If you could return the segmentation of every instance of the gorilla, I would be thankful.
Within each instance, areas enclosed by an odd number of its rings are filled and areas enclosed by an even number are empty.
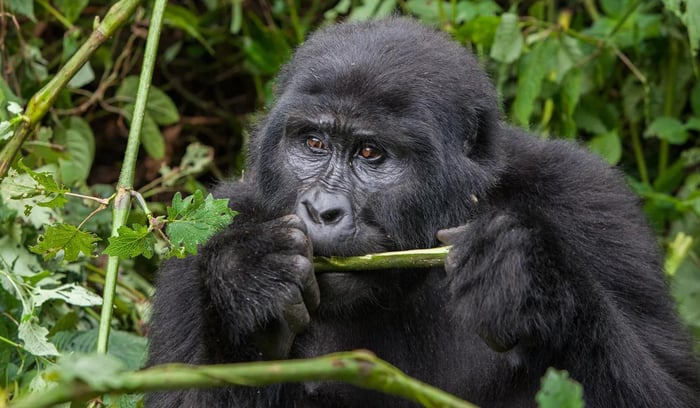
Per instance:
[[[567,370],[583,387],[587,407],[700,407],[700,378],[690,341],[678,321],[662,271],[662,256],[635,199],[620,173],[573,143],[539,139],[503,123],[495,90],[475,56],[446,36],[409,19],[397,17],[378,21],[339,24],[318,31],[300,46],[276,79],[276,102],[254,127],[249,146],[248,171],[242,179],[220,183],[214,196],[230,198],[230,207],[239,212],[230,226],[201,247],[198,255],[164,263],[157,282],[150,332],[149,365],[173,362],[208,364],[311,357],[344,350],[369,349],[410,375],[484,407],[533,407],[541,376],[549,366]],[[414,403],[333,381],[259,387],[236,387],[151,393],[146,400],[147,407],[410,407]],[[453,245],[443,267],[314,274],[312,256],[347,256],[436,246]]]

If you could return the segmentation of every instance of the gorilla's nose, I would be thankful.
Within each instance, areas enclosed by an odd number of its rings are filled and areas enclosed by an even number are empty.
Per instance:
[[[320,188],[312,188],[302,194],[297,214],[310,226],[314,225],[327,227],[343,225],[347,223],[352,224],[351,220],[352,212],[350,200],[343,194],[335,193],[326,191]]]

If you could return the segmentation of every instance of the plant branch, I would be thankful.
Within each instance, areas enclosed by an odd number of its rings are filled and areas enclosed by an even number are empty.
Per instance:
[[[360,387],[387,393],[419,403],[426,407],[463,408],[474,408],[474,405],[406,375],[398,369],[367,351],[356,351],[332,354],[312,359],[199,366],[180,364],[170,364],[152,367],[141,371],[116,374],[107,380],[96,381],[88,377],[59,384],[45,392],[32,394],[12,404],[11,408],[43,408],[70,401],[82,401],[106,393],[137,393],[161,390],[189,388],[208,388],[234,385],[249,386],[262,386],[278,383],[312,381],[341,381]]]
[[[110,37],[131,17],[142,0],[120,0],[111,7],[100,24],[94,29],[87,40],[66,63],[50,81],[30,99],[24,113],[25,118],[15,131],[13,136],[0,153],[0,179],[4,178],[14,158],[33,129],[46,114],[61,91],[100,45]]]
[[[144,53],[144,58],[139,81],[125,154],[117,186],[117,195],[115,199],[113,210],[112,237],[118,236],[118,231],[125,223],[131,204],[131,194],[138,153],[141,131],[149,89],[155,64],[165,8],[168,0],[155,0]],[[119,257],[110,256],[107,263],[102,310],[98,332],[97,352],[103,354],[107,352],[109,334],[112,315],[112,308],[116,286],[119,262]]]
[[[382,269],[403,268],[424,268],[442,266],[451,246],[433,248],[380,253],[349,257],[314,257],[314,268],[317,273],[325,273],[355,271],[362,271]]]

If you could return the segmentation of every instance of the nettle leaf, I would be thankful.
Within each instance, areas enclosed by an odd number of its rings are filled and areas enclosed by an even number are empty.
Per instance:
[[[78,230],[75,226],[67,224],[56,224],[48,227],[45,233],[37,238],[37,245],[30,247],[31,251],[38,254],[43,255],[45,260],[54,258],[59,252],[63,252],[63,259],[67,262],[72,262],[77,260],[81,253],[86,256],[91,256],[96,244],[100,239],[94,234],[89,232]]]
[[[215,233],[223,229],[230,223],[234,213],[228,206],[228,199],[214,199],[210,193],[205,199],[200,190],[182,200],[180,192],[174,196],[171,207],[167,207],[167,221],[166,232],[172,244],[177,247],[183,247],[187,253],[193,254],[197,253],[197,246],[205,242]]]
[[[569,374],[565,371],[559,371],[553,368],[549,368],[542,379],[542,385],[540,391],[536,394],[536,399],[539,408],[584,408],[583,395],[583,389],[581,385],[575,381],[569,378]]]
[[[46,172],[35,171],[31,169],[20,160],[17,162],[17,168],[23,171],[33,179],[38,185],[33,189],[36,191],[31,191],[32,187],[24,191],[21,196],[23,198],[38,196],[46,196],[46,201],[37,201],[36,204],[41,207],[56,208],[62,207],[66,204],[65,193],[69,190],[58,184],[55,179],[52,173]]]
[[[89,306],[100,305],[102,302],[102,298],[96,294],[89,291],[85,288],[74,283],[67,284],[51,289],[35,287],[32,291],[32,300],[35,307],[41,306],[45,302],[49,300],[61,300],[67,303],[78,306]]]
[[[47,340],[47,336],[49,332],[47,329],[37,324],[33,315],[25,315],[22,320],[18,328],[18,338],[24,342],[24,349],[37,356],[51,356],[58,355],[59,353],[55,346]]]
[[[524,40],[520,29],[517,15],[512,13],[504,13],[501,17],[501,21],[496,31],[494,41],[490,53],[490,57],[498,61],[508,64],[517,60],[521,55],[524,43]]]
[[[696,0],[663,0],[665,7],[672,12],[677,15],[686,27],[688,31],[689,42],[691,47],[692,53],[696,54],[700,48],[700,2]]]
[[[661,116],[652,122],[646,130],[644,134],[645,137],[657,137],[672,144],[684,144],[688,139],[688,133],[686,128],[678,119],[673,117]]]
[[[105,254],[122,258],[132,258],[141,255],[147,258],[151,258],[153,254],[153,249],[156,241],[148,227],[134,223],[133,229],[126,226],[121,226],[118,230],[118,236],[109,238],[109,245],[104,251]]]
[[[608,162],[613,165],[617,164],[620,160],[622,155],[622,144],[618,132],[614,130],[612,131],[597,135],[588,142],[588,146],[590,150],[596,153]]]

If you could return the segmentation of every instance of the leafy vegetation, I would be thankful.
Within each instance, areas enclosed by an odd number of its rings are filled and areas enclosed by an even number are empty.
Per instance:
[[[434,1],[362,0],[267,1],[215,0],[170,2],[165,10],[158,62],[145,108],[140,136],[142,147],[133,186],[128,195],[136,201],[117,237],[110,236],[117,184],[138,91],[138,78],[152,9],[149,2],[131,1],[137,12],[100,47],[50,98],[31,100],[92,37],[96,16],[104,16],[113,2],[105,0],[0,0],[0,162],[7,161],[0,188],[0,402],[40,391],[55,379],[48,374],[58,354],[93,351],[98,334],[107,255],[123,258],[117,282],[108,349],[131,370],[143,363],[149,299],[158,258],[188,254],[233,217],[223,202],[201,192],[215,177],[242,172],[246,127],[272,98],[272,77],[311,29],[339,20],[358,20],[384,17],[398,11],[440,28],[477,53],[492,76],[509,120],[546,138],[575,139],[624,171],[631,187],[638,193],[666,256],[665,269],[682,318],[700,342],[700,71],[697,60],[700,43],[700,2],[689,0],[584,0],[577,2],[538,0],[510,6],[508,2],[491,0]],[[581,392],[563,376],[548,376],[538,400],[541,406],[579,406]],[[4,156],[23,126],[36,120],[18,154]],[[49,101],[42,121],[30,116],[32,106]],[[139,398],[104,400],[108,404],[135,406]]]

